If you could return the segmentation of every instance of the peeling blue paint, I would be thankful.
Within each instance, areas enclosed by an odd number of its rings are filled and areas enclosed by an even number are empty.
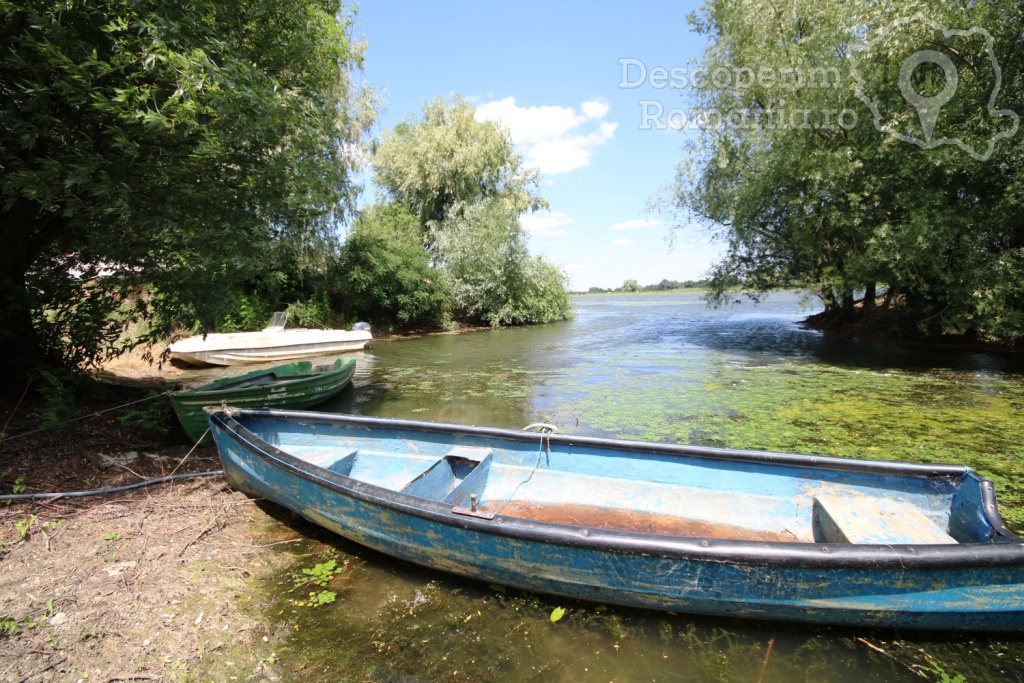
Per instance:
[[[208,415],[227,475],[236,487],[270,499],[347,538],[399,558],[489,582],[589,600],[692,613],[850,625],[961,630],[1024,631],[1024,545],[999,521],[989,484],[966,467],[888,463],[557,436],[426,423],[303,413],[227,410]],[[493,520],[456,513],[452,507],[469,507],[471,493]]]

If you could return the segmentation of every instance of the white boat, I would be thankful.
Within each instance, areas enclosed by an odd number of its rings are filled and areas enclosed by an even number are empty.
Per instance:
[[[280,312],[274,314],[269,325],[263,331],[238,333],[219,333],[190,337],[171,344],[169,350],[173,358],[195,365],[215,365],[226,366],[287,360],[305,357],[327,355],[361,350],[372,338],[369,326],[365,323],[358,323],[350,330],[284,329],[288,313]]]

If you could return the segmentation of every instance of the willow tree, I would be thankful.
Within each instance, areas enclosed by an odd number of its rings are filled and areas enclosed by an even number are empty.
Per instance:
[[[726,257],[713,268],[713,300],[739,281],[756,293],[800,283],[818,291],[835,322],[851,320],[857,295],[869,310],[878,291],[887,293],[885,324],[904,330],[967,334],[1010,343],[1024,336],[1024,225],[1021,221],[1022,187],[1018,175],[1024,157],[1013,111],[1021,112],[1024,59],[1020,4],[1006,0],[980,3],[879,2],[852,4],[835,0],[709,0],[690,21],[710,39],[702,59],[703,73],[713,74],[690,92],[703,130],[687,151],[675,188],[676,205],[709,225],[727,246]],[[934,105],[946,97],[940,116]]]
[[[315,254],[353,201],[353,152],[372,113],[350,76],[362,57],[350,34],[351,16],[337,0],[140,0],[70,3],[59,0],[0,1],[0,357],[10,372],[44,359],[78,365],[96,361],[123,348],[122,331],[132,322],[145,321],[140,338],[159,338],[174,324],[210,328],[223,312],[236,285],[262,268],[268,254],[284,248],[299,256]]]
[[[453,313],[461,320],[488,324],[495,328],[504,325],[546,323],[573,318],[574,312],[567,288],[568,280],[562,271],[542,257],[530,255],[527,235],[519,221],[519,213],[499,198],[491,198],[470,204],[466,210],[449,216],[432,230],[436,259],[449,282]]]
[[[523,212],[548,206],[537,190],[539,170],[525,167],[507,129],[492,121],[476,121],[475,108],[457,96],[449,103],[438,97],[425,105],[421,117],[410,118],[385,134],[373,154],[374,179],[388,203],[402,207],[418,220],[422,245],[444,278],[451,314],[457,320],[493,325],[543,323],[570,318],[575,314],[567,292],[567,276],[542,257],[529,255],[528,236],[518,220]]]
[[[474,107],[456,95],[451,104],[438,97],[424,105],[421,118],[411,118],[385,133],[373,156],[374,181],[389,199],[400,203],[418,217],[425,231],[473,203],[499,197],[516,212],[543,207],[547,204],[537,192],[539,174],[537,170],[524,167],[521,155],[516,152],[508,131],[492,121],[476,121]]]

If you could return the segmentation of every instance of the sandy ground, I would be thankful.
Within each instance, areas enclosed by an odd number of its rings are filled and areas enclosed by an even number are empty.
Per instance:
[[[267,549],[295,534],[285,527],[271,524],[252,499],[226,489],[220,477],[209,477],[81,502],[63,502],[12,505],[0,514],[3,548],[0,563],[0,611],[8,634],[0,637],[0,681],[108,681],[131,680],[191,681],[210,680],[276,681],[274,650],[275,636],[261,618],[258,583],[279,575],[286,558]],[[30,531],[22,538],[17,521],[33,518]]]
[[[33,502],[0,502],[0,683],[38,683],[42,681],[277,681],[274,644],[281,642],[263,616],[261,582],[278,575],[289,561],[286,554],[267,551],[277,543],[293,541],[298,534],[259,508],[259,502],[229,489],[219,475],[100,496]],[[171,406],[160,392],[179,372],[126,359],[116,376],[121,386],[99,399],[80,401],[75,419],[54,432],[41,430],[46,407],[29,391],[0,402],[0,493],[81,491],[123,485],[174,472],[202,472],[221,468],[214,446],[192,449],[179,432],[156,433],[124,419],[130,411]],[[115,407],[138,400],[143,401],[127,408]]]

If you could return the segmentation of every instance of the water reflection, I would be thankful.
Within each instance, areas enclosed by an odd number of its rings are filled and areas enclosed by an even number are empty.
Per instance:
[[[291,577],[281,577],[268,612],[289,615],[284,626],[295,634],[279,653],[282,680],[303,680],[313,672],[325,680],[550,682],[675,681],[694,683],[721,681],[779,683],[833,681],[844,683],[921,681],[914,665],[929,663],[922,650],[947,672],[962,671],[964,662],[972,662],[970,681],[1014,679],[1019,665],[1012,646],[969,637],[894,633],[717,619],[644,611],[531,594],[466,580],[403,563],[332,536],[299,520],[292,520],[295,530],[315,541],[296,552],[296,568],[333,558],[349,560],[344,574],[330,585],[339,598],[327,608],[295,609]],[[550,618],[556,608],[565,612],[556,623]]]

